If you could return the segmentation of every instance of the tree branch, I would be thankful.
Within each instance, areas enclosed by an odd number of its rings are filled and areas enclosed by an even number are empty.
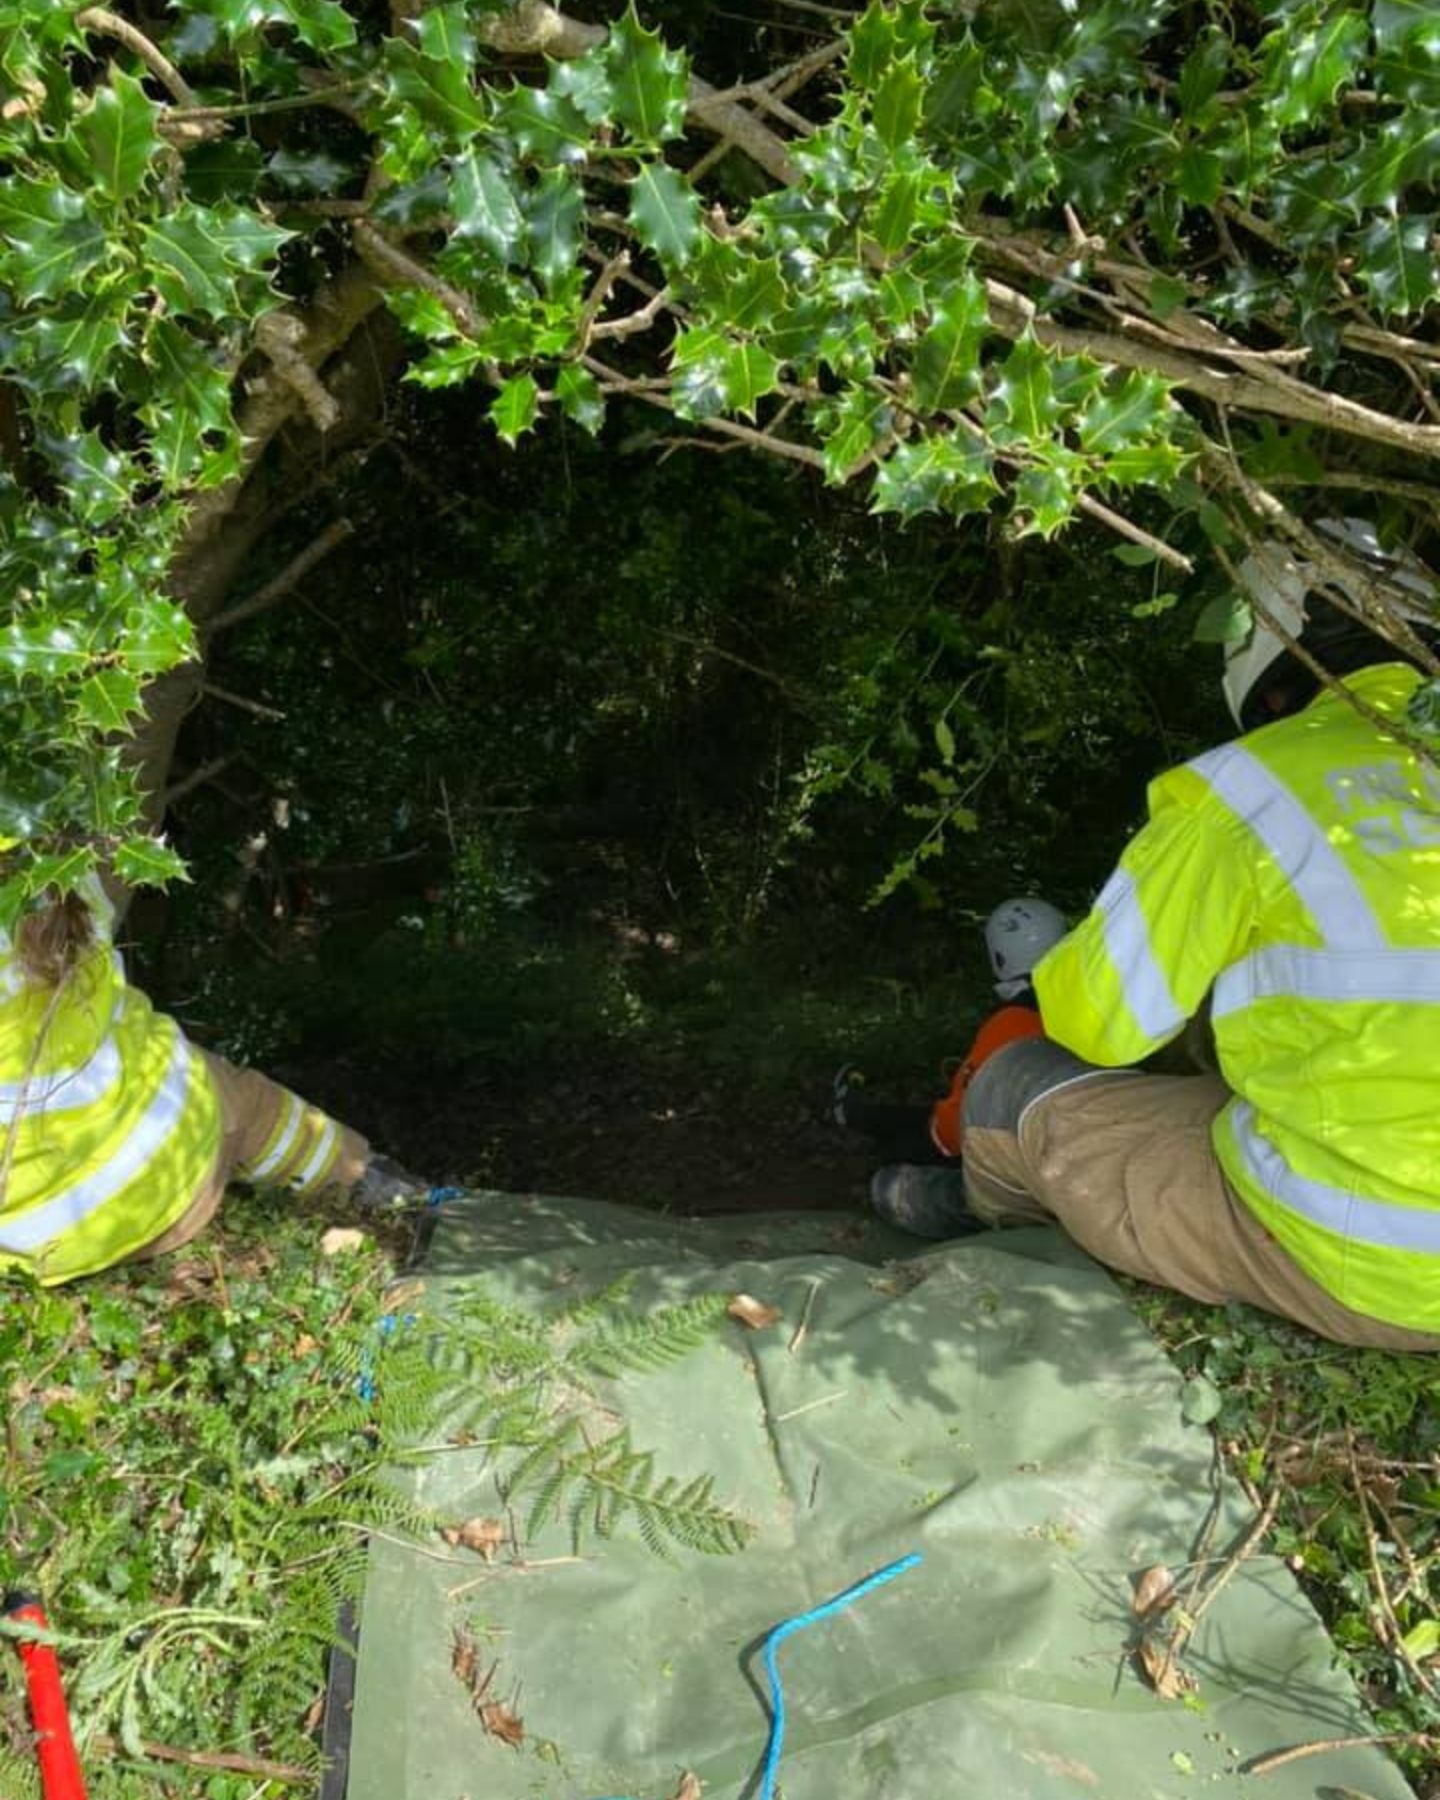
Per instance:
[[[354,526],[348,519],[342,518],[330,523],[269,581],[251,595],[215,615],[207,624],[207,637],[211,637],[274,606],[287,597],[312,569],[342,543],[354,535]]]
[[[148,37],[129,21],[103,7],[90,7],[76,13],[75,24],[88,32],[109,37],[123,44],[142,60],[181,106],[194,105],[196,96],[176,67]]]
[[[475,338],[485,323],[475,312],[468,297],[425,265],[419,262],[383,233],[368,219],[353,220],[351,228],[357,250],[373,274],[386,286],[405,285],[419,287],[440,301],[465,337]]]
[[[323,434],[333,429],[339,418],[340,407],[320,379],[313,364],[302,352],[306,328],[299,316],[292,312],[281,309],[262,316],[256,323],[254,337],[256,345],[269,360],[279,378],[291,387],[318,430]]]

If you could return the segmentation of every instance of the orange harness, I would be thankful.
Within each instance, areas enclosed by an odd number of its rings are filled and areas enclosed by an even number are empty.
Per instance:
[[[1044,1036],[1044,1024],[1037,1009],[1016,1005],[1006,1005],[991,1015],[981,1026],[967,1054],[953,1075],[949,1092],[932,1110],[930,1131],[934,1146],[945,1156],[961,1155],[963,1135],[963,1107],[969,1084],[984,1063],[1000,1050],[1016,1042]]]

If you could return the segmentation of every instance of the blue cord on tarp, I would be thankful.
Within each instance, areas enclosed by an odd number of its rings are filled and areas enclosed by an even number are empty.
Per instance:
[[[785,1620],[771,1630],[765,1640],[764,1663],[770,1686],[772,1715],[758,1800],[773,1800],[777,1775],[783,1749],[785,1722],[784,1696],[776,1659],[779,1646],[789,1637],[846,1609],[865,1596],[921,1563],[921,1553],[911,1553],[883,1567],[815,1608]]]

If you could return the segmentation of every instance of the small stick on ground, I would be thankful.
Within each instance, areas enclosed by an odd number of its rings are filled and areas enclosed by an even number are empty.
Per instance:
[[[798,1352],[807,1334],[810,1317],[822,1283],[817,1279],[812,1279],[802,1311],[801,1317],[788,1346],[789,1353],[794,1354]]]
[[[142,1739],[139,1747],[146,1759],[206,1770],[232,1772],[267,1781],[313,1784],[317,1778],[317,1770],[235,1752],[219,1752],[196,1750]],[[118,1738],[100,1734],[86,1740],[85,1748],[105,1757],[129,1756]]]
[[[1440,1747],[1440,1736],[1419,1732],[1359,1735],[1318,1740],[1300,1744],[1255,1759],[1242,1766],[1241,1773],[1252,1775],[1262,1775],[1311,1755],[1355,1748],[1402,1745],[1425,1749]]]

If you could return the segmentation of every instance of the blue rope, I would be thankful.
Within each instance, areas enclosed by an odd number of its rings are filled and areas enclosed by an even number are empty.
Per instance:
[[[776,1660],[779,1647],[787,1638],[846,1609],[871,1592],[922,1562],[920,1553],[912,1553],[884,1567],[813,1609],[784,1621],[771,1631],[765,1642],[764,1664],[771,1688],[772,1720],[760,1790],[759,1800],[772,1800],[784,1742],[785,1718],[783,1691]]]
[[[784,1621],[772,1629],[765,1640],[764,1664],[770,1685],[772,1720],[766,1751],[759,1800],[772,1800],[783,1747],[785,1720],[783,1690],[776,1661],[777,1649],[787,1638],[846,1609],[868,1594],[918,1565],[923,1559],[920,1553],[911,1553],[885,1566],[813,1609]]]

